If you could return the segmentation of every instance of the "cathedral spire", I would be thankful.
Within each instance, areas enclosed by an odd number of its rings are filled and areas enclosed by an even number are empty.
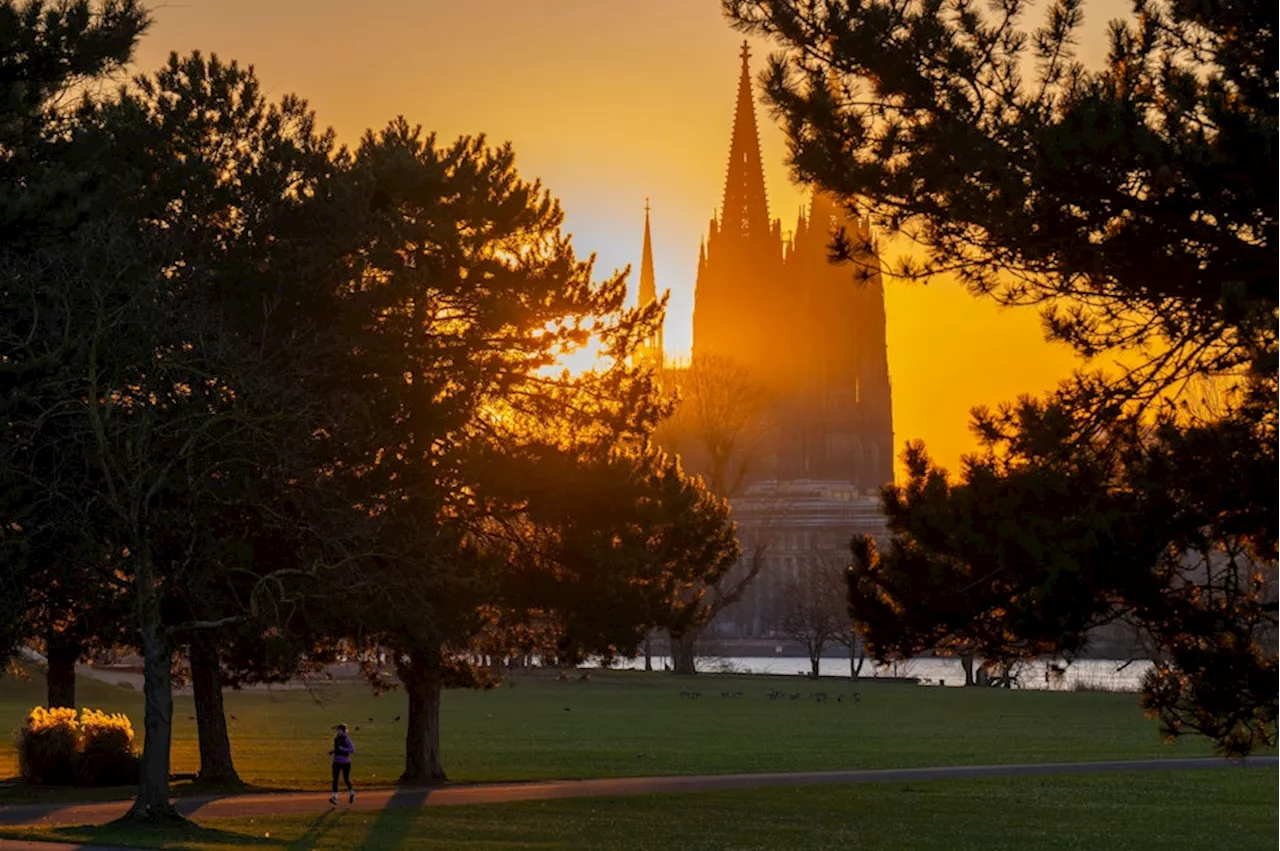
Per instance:
[[[657,296],[650,223],[650,212],[649,199],[646,197],[645,210],[645,221],[641,267],[638,297],[638,306],[643,307],[657,301]],[[664,350],[663,330],[660,325],[655,335],[643,343],[640,350],[641,357],[658,366],[662,365]]]
[[[639,305],[643,306],[656,300],[656,284],[654,268],[650,224],[650,210],[649,201],[646,197],[642,260],[639,284]]]
[[[753,99],[749,65],[750,53],[748,45],[744,40],[741,55],[742,63],[736,105],[730,155],[726,178],[721,219],[721,230],[743,236],[765,237],[770,231],[768,207]]]

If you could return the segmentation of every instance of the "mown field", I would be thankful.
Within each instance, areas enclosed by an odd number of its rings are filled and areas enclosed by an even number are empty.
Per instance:
[[[32,838],[171,849],[608,849],[1088,849],[1275,848],[1278,783],[1275,769],[1227,769],[1212,771],[882,783],[410,809],[330,812],[319,793],[316,815],[206,820],[197,830],[157,834],[111,827],[0,829],[0,838]],[[587,681],[526,674],[488,692],[446,692],[442,709],[442,747],[451,779],[458,782],[703,773],[842,769],[1198,756],[1212,753],[1206,742],[1190,738],[1166,746],[1131,694],[948,689],[796,678],[593,672]],[[393,783],[401,767],[406,701],[398,692],[374,698],[362,685],[348,683],[315,690],[229,692],[227,705],[237,766],[245,781],[262,788],[325,789],[331,724],[349,722],[358,747],[356,779],[365,788]],[[78,692],[81,704],[129,714],[141,729],[141,694],[82,678]],[[14,728],[44,693],[38,675],[29,682],[0,679],[0,722]],[[191,699],[177,697],[173,771],[194,772],[198,766]],[[19,785],[0,791],[0,803],[130,795],[127,790],[30,790]],[[0,750],[0,776],[16,775],[16,753],[10,740]]]
[[[400,851],[507,849],[600,849],[604,851],[664,851],[682,849],[945,849],[949,851],[988,851],[992,849],[1106,849],[1110,851],[1209,849],[1251,850],[1276,848],[1276,772],[1259,768],[1210,771],[829,786],[409,809],[392,809],[379,812],[331,811],[319,800],[316,815],[207,821],[199,830],[158,834],[114,828],[0,831],[0,835],[142,847],[210,851],[241,848]]]
[[[1205,742],[1191,737],[1166,746],[1131,694],[928,688],[897,684],[728,675],[679,678],[663,673],[593,672],[587,682],[527,674],[488,692],[448,691],[442,702],[442,748],[449,779],[463,782],[703,773],[814,770],[1196,756],[1212,753]],[[266,788],[315,789],[328,785],[329,726],[341,720],[350,724],[357,748],[356,777],[364,786],[392,784],[401,770],[407,703],[398,691],[375,698],[363,685],[350,683],[317,691],[227,692],[226,701],[236,765],[245,782]],[[79,697],[81,704],[129,714],[140,732],[142,711],[139,692],[80,678]],[[194,712],[190,697],[176,697],[173,772],[195,772],[198,766]],[[37,677],[26,683],[0,679],[0,724],[15,729],[31,706],[42,700],[43,684]],[[0,778],[17,774],[16,753],[8,737],[0,750]],[[825,703],[811,697],[825,691]]]

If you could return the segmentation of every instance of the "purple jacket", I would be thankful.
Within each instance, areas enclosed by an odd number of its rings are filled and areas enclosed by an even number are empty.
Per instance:
[[[336,764],[349,764],[351,761],[351,756],[355,750],[354,745],[349,737],[344,733],[339,733],[335,738],[333,744],[333,762]]]

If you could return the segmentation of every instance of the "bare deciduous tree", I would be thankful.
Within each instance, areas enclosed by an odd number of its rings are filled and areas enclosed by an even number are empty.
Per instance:
[[[713,493],[732,500],[742,496],[747,482],[761,470],[766,443],[775,429],[771,410],[776,401],[774,394],[744,365],[731,358],[714,354],[698,354],[687,367],[668,369],[662,377],[680,399],[673,414],[658,427],[654,437],[668,450],[677,454],[690,472],[703,476]],[[739,601],[763,569],[772,536],[769,522],[762,527],[745,530],[743,542],[744,560],[705,591],[706,616],[699,626],[669,630],[674,673],[696,674],[696,642],[702,626]]]
[[[832,643],[844,643],[844,636],[852,634],[846,604],[844,579],[840,571],[827,558],[803,559],[797,576],[787,581],[783,588],[781,613],[777,625],[778,632],[798,642],[805,647],[811,666],[811,676],[817,678],[820,673],[820,663],[823,650]]]

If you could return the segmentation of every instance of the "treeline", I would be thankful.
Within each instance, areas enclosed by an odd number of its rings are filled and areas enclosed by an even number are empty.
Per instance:
[[[198,710],[202,779],[235,780],[220,695],[226,685],[283,680],[342,652],[368,658],[385,647],[410,701],[404,781],[443,780],[438,711],[442,687],[485,685],[474,656],[529,653],[571,663],[591,654],[630,653],[649,629],[688,630],[707,616],[702,593],[739,555],[727,507],[650,439],[670,404],[631,356],[661,320],[662,304],[627,310],[623,275],[597,280],[561,231],[562,209],[538,183],[520,179],[511,149],[471,137],[445,144],[399,118],[345,148],[295,96],[267,99],[252,69],[197,52],[111,91],[107,83],[128,61],[149,17],[136,0],[4,2],[0,8],[0,496],[3,501],[0,634],[6,656],[33,639],[47,647],[51,704],[74,704],[74,663],[94,647],[136,646],[145,663],[145,739],[140,790],[131,818],[174,819],[168,788],[174,658],[187,659]],[[589,343],[602,347],[608,366],[575,376],[559,366],[561,356]]]

